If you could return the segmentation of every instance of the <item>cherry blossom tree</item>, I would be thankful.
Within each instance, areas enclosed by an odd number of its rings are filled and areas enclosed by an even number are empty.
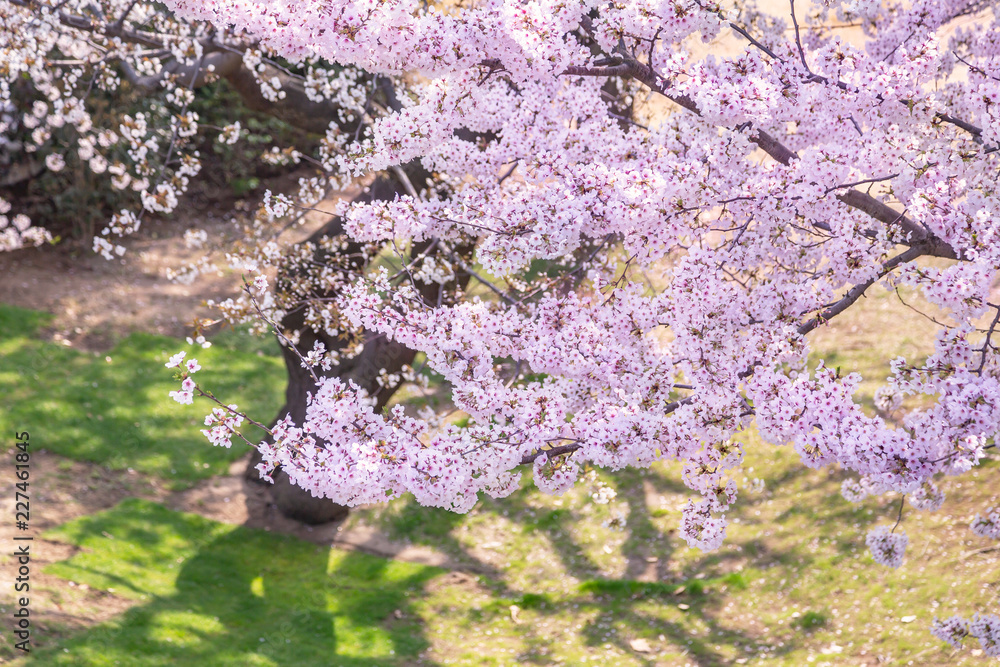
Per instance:
[[[370,105],[395,105],[391,80],[316,62],[296,73],[262,54],[253,39],[175,20],[157,8],[130,2],[78,5],[17,2],[0,6],[5,24],[5,72],[0,161],[7,169],[0,187],[31,178],[44,168],[57,171],[66,167],[67,157],[79,159],[97,174],[108,174],[112,187],[136,196],[135,209],[122,209],[93,241],[94,249],[109,260],[124,255],[126,248],[115,240],[138,230],[146,214],[170,215],[201,168],[201,157],[193,147],[199,133],[214,134],[220,143],[233,145],[248,133],[238,119],[224,127],[205,126],[190,109],[196,91],[221,77],[238,95],[246,109],[267,113],[309,133],[324,135],[333,121],[338,132],[357,133]],[[265,214],[251,223],[246,248],[231,248],[239,263],[281,264],[279,284],[285,314],[277,316],[283,330],[297,332],[285,351],[289,378],[280,418],[302,419],[317,374],[300,366],[299,358],[319,341],[332,351],[361,344],[321,329],[304,328],[305,309],[295,307],[306,294],[319,300],[332,289],[319,294],[311,287],[320,277],[304,275],[309,266],[336,260],[343,268],[364,266],[363,246],[345,238],[341,244],[321,240],[342,234],[342,222],[335,218],[308,241],[276,256],[275,230],[263,228],[272,216]],[[378,381],[395,375],[417,354],[397,343],[375,337],[360,355],[353,355],[327,372],[357,383],[384,405],[399,386]],[[315,524],[342,517],[347,507],[318,499],[278,473],[271,492],[281,512]],[[11,211],[11,203],[0,198],[0,248],[10,250],[52,239],[45,227],[33,226],[24,211]],[[97,124],[86,102],[97,93],[113,94],[120,89],[146,94],[151,102],[145,112],[119,112],[113,123]],[[430,176],[417,163],[375,180],[358,199],[390,198]],[[320,170],[318,179],[304,179],[296,200],[300,205],[343,185]],[[264,161],[281,164],[310,159],[288,146],[267,151]],[[171,271],[175,280],[191,282],[212,265],[200,263]],[[189,246],[208,246],[208,234],[197,229],[184,235]],[[427,285],[428,297],[438,301],[439,283]],[[74,145],[70,151],[64,137],[68,127]],[[225,310],[236,321],[248,315]],[[251,464],[247,477],[260,479]]]
[[[3,105],[25,77],[41,97],[27,114],[9,116],[7,131],[25,125],[50,170],[61,161],[45,135],[52,123],[73,123],[81,137],[74,148],[141,196],[141,212],[170,213],[199,164],[187,141],[199,128],[188,108],[194,88],[209,77],[230,77],[245,99],[326,132],[316,155],[276,148],[273,159],[310,161],[320,172],[293,193],[268,194],[234,262],[248,274],[246,294],[220,306],[227,317],[276,327],[293,365],[307,373],[308,400],[267,429],[257,469],[342,505],[387,501],[409,492],[422,504],[468,512],[483,492],[500,498],[516,490],[527,467],[539,489],[558,494],[571,487],[584,463],[612,469],[678,460],[693,497],[681,517],[681,535],[692,545],[709,551],[722,544],[743,452],[733,435],[753,425],[768,444],[792,446],[808,467],[838,466],[856,475],[842,490],[849,500],[895,491],[918,509],[936,509],[945,501],[934,479],[969,472],[993,449],[1000,425],[999,305],[989,294],[1000,267],[997,178],[1000,147],[1000,16],[993,1],[955,0],[790,2],[781,15],[761,14],[750,1],[664,0],[488,2],[168,0],[171,15],[135,1],[43,3],[3,0]],[[906,412],[898,423],[863,410],[856,397],[861,377],[809,362],[810,334],[854,306],[869,290],[913,287],[942,312],[933,353],[926,359],[895,359],[877,402]],[[84,100],[90,88],[122,84],[160,91],[165,101],[158,116],[124,119],[118,129],[93,128]],[[418,353],[444,381],[454,407],[469,417],[461,427],[428,410],[415,415],[385,402],[394,387],[420,377],[410,366]],[[286,247],[266,230],[318,206],[327,193],[364,176],[381,179],[368,196],[324,208],[334,217],[328,229],[305,244]],[[972,634],[990,655],[1000,655],[1000,616],[935,620],[934,634],[956,645]],[[876,561],[894,568],[904,562],[907,537],[897,526],[873,526],[866,541]],[[247,416],[218,400],[205,432],[213,443],[227,446]],[[143,215],[125,211],[94,242],[109,257],[124,251],[109,239],[134,231]],[[382,363],[372,350],[391,345],[398,357],[367,385],[344,369]],[[733,56],[696,56],[697,44],[723,37],[740,41]],[[986,507],[971,528],[982,537],[1000,535],[999,511]],[[174,399],[211,396],[175,358],[183,384]],[[129,161],[104,165],[100,149],[119,140],[128,144]],[[849,22],[863,28],[864,44],[848,43],[833,26]],[[236,140],[240,127],[219,128],[221,141]]]

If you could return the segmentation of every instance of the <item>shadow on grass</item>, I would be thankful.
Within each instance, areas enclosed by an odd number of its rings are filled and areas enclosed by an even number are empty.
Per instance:
[[[110,510],[70,522],[46,535],[84,548],[71,559],[47,567],[49,573],[136,600],[139,604],[119,617],[66,640],[60,646],[33,654],[29,665],[290,665],[341,665],[351,667],[414,664],[428,644],[418,617],[409,610],[411,601],[420,598],[428,581],[443,573],[438,568],[391,561],[359,553],[330,550],[286,536],[216,523],[198,516],[173,512],[151,502],[129,499]]]
[[[476,568],[488,574],[479,583],[494,597],[487,610],[468,618],[473,623],[507,620],[511,604],[536,617],[536,621],[522,622],[517,629],[522,651],[516,656],[519,664],[550,664],[564,640],[537,628],[542,618],[586,620],[576,630],[579,642],[598,654],[604,645],[613,645],[637,664],[661,664],[666,654],[644,655],[632,649],[631,639],[642,638],[682,660],[697,665],[730,665],[735,658],[761,653],[776,658],[786,654],[793,648],[756,631],[731,624],[724,608],[728,601],[726,591],[745,590],[761,573],[754,568],[739,572],[747,563],[747,553],[726,551],[704,554],[684,567],[688,580],[681,571],[668,572],[666,563],[679,551],[688,549],[672,530],[663,530],[653,519],[655,492],[677,493],[685,488],[664,474],[652,471],[623,470],[608,475],[618,493],[617,498],[628,505],[622,554],[627,558],[624,578],[603,579],[602,568],[570,528],[580,517],[572,507],[540,507],[531,500],[536,491],[529,483],[502,500],[482,499],[475,512],[515,523],[507,539],[515,550],[526,539],[545,539],[566,575],[582,582],[572,594],[546,593],[514,585],[503,571]],[[408,503],[385,517],[383,527],[396,538],[426,544],[445,551],[458,562],[477,562],[468,542],[459,538],[465,516]],[[795,546],[787,552],[769,550],[762,542],[747,543],[755,561],[797,563],[807,554]],[[766,500],[761,496],[742,499],[748,510]],[[528,555],[511,552],[510,557]]]

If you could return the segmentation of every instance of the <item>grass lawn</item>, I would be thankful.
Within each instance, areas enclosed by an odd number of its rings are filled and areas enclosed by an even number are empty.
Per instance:
[[[166,479],[176,489],[182,489],[201,479],[226,472],[228,464],[245,453],[245,446],[236,445],[231,449],[212,447],[199,431],[211,406],[204,400],[185,407],[167,398],[168,392],[180,387],[164,364],[170,356],[184,348],[204,366],[197,377],[223,401],[236,404],[265,421],[276,415],[283,401],[285,370],[275,343],[230,332],[208,350],[189,346],[181,340],[146,334],[131,334],[106,354],[79,351],[40,339],[39,332],[50,318],[47,314],[0,304],[0,386],[4,387],[4,408],[0,415],[0,432],[30,431],[32,445],[78,460],[93,462],[115,469],[130,468]]]
[[[463,637],[461,642],[433,641],[432,655],[442,664],[483,665],[542,664],[659,665],[929,665],[990,664],[967,650],[957,653],[928,633],[932,617],[996,610],[1000,562],[990,542],[967,531],[970,515],[997,501],[996,490],[975,480],[995,477],[999,467],[992,462],[965,480],[943,482],[949,501],[938,514],[907,510],[902,523],[911,540],[906,563],[896,571],[874,564],[863,543],[868,528],[894,522],[899,497],[878,498],[853,506],[838,495],[843,474],[802,469],[793,450],[769,448],[748,435],[747,473],[763,481],[758,491],[744,491],[722,549],[706,554],[690,548],[676,535],[680,510],[688,495],[678,482],[679,467],[658,465],[648,471],[604,472],[558,499],[527,488],[502,501],[484,501],[470,514],[462,517],[404,502],[356,511],[347,522],[380,526],[389,536],[445,549],[454,559],[489,573],[462,600],[432,596],[421,605],[429,637]],[[614,487],[618,496],[608,505],[595,505],[587,496],[603,485]]]
[[[48,566],[46,573],[137,601],[137,605],[115,619],[67,639],[58,646],[34,653],[20,665],[123,665],[140,667],[159,665],[297,665],[390,666],[415,658],[428,644],[410,607],[428,582],[444,572],[440,569],[325,548],[287,536],[218,523],[196,515],[174,512],[148,501],[130,499],[107,511],[74,520],[43,535],[46,539],[67,542],[82,548],[73,558]]]
[[[893,499],[874,499],[855,507],[838,497],[839,475],[800,469],[791,451],[779,450],[768,457],[752,454],[749,463],[766,485],[742,500],[724,548],[708,555],[688,548],[676,536],[678,508],[684,497],[671,469],[602,474],[559,499],[528,488],[503,501],[486,502],[465,517],[402,503],[357,511],[349,521],[379,525],[393,537],[433,545],[484,573],[476,576],[323,548],[285,536],[216,523],[195,515],[176,513],[148,501],[128,500],[111,510],[75,520],[46,533],[44,538],[82,547],[72,558],[47,566],[45,573],[135,602],[134,607],[104,624],[59,639],[20,665],[504,665],[927,665],[990,664],[968,651],[956,653],[927,633],[931,617],[995,608],[1000,563],[989,542],[967,532],[962,517],[989,501],[990,489],[964,481],[945,484],[951,506],[945,513],[907,513],[902,524],[912,539],[907,561],[898,571],[875,566],[863,547],[867,527],[894,519]],[[586,497],[603,483],[619,493],[608,505],[596,505]],[[69,600],[72,589],[45,592]],[[993,463],[978,472],[982,476],[997,474]],[[606,524],[624,514],[621,528]]]

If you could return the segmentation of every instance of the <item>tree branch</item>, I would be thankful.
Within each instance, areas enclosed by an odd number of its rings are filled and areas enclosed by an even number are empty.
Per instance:
[[[964,259],[951,246],[908,218],[872,196],[851,188],[845,193],[836,195],[837,199],[850,207],[863,212],[889,227],[897,226],[907,237],[902,243],[913,247],[920,246],[922,254],[955,259]],[[697,115],[702,114],[696,102],[688,96],[671,91],[668,84],[662,83],[654,72],[644,65],[634,60],[627,59],[620,64],[606,67],[570,67],[563,71],[564,75],[605,77],[612,76],[632,78],[645,85],[650,89]],[[751,131],[749,139],[775,160],[787,167],[798,155],[764,130],[748,126]]]
[[[797,332],[802,337],[846,310],[856,302],[865,292],[871,286],[901,264],[911,261],[927,254],[923,246],[914,246],[887,261],[877,275],[864,282],[858,284],[849,290],[846,295],[837,302],[826,308],[812,319],[798,327]]]
[[[807,64],[800,38],[800,32],[795,13],[794,0],[790,0],[792,21],[794,25],[796,44],[806,76],[804,78],[807,83],[820,83],[834,86],[846,92],[858,92],[843,82],[833,80],[821,75],[813,73]],[[934,117],[939,121],[953,125],[969,133],[975,143],[983,145],[982,136],[982,129],[966,121],[946,113],[936,112]],[[730,21],[729,27],[747,39],[749,43],[779,62],[785,62],[762,44],[752,37],[746,29]],[[986,75],[982,70],[969,63],[953,52],[957,58],[972,69]],[[998,146],[987,147],[986,153],[991,153],[1000,150]],[[900,103],[909,105],[915,102],[911,99],[901,99]],[[876,99],[884,101],[882,96],[878,95]]]
[[[59,20],[64,26],[113,38],[116,37],[125,42],[151,47],[161,47],[165,45],[164,37],[157,33],[127,29],[121,21],[111,24],[104,22],[95,22],[81,15],[67,13],[58,9],[66,3],[61,3],[52,9],[59,12]],[[8,0],[11,4],[31,10],[39,10],[44,6],[35,0]]]
[[[519,465],[526,465],[534,463],[534,461],[543,455],[548,456],[550,461],[554,457],[574,452],[580,449],[583,446],[577,443],[572,444],[563,445],[543,450],[539,450],[532,454],[523,456]]]
[[[331,122],[339,120],[340,107],[329,100],[316,102],[307,97],[302,79],[270,63],[263,63],[265,68],[258,77],[268,80],[277,77],[286,96],[283,100],[269,101],[261,95],[256,76],[242,63],[244,44],[235,47],[209,37],[200,40],[204,58],[199,72],[194,76],[194,66],[172,61],[155,74],[140,76],[124,58],[117,58],[125,79],[132,85],[146,92],[155,92],[169,76],[178,76],[188,82],[193,75],[195,88],[203,86],[210,78],[207,66],[214,65],[214,74],[226,79],[249,109],[271,115],[298,128],[314,134],[325,134]],[[59,11],[59,22],[66,27],[110,38],[118,38],[124,42],[159,49],[166,47],[173,37],[151,32],[136,30],[127,26],[125,21],[135,3],[113,23],[92,20],[84,16]],[[35,10],[43,6],[36,0],[9,0],[13,5]]]

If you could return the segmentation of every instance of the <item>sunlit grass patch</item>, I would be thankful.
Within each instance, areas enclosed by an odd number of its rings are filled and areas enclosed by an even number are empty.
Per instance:
[[[29,430],[33,445],[81,461],[95,462],[113,469],[130,468],[170,480],[174,488],[184,488],[198,480],[225,472],[230,463],[245,453],[247,446],[236,443],[232,449],[213,447],[200,435],[204,416],[213,406],[203,399],[185,407],[168,398],[168,392],[180,388],[164,362],[177,351],[186,350],[189,358],[197,358],[204,369],[195,378],[224,402],[234,404],[265,421],[277,413],[282,401],[285,379],[284,363],[275,354],[277,347],[235,332],[224,336],[221,343],[207,350],[167,337],[136,333],[122,340],[109,352],[99,354],[72,349],[40,339],[39,331],[50,318],[45,314],[0,304],[0,378],[5,390],[4,410],[0,414],[0,428],[6,432]],[[251,439],[259,439],[261,434],[247,431]]]

